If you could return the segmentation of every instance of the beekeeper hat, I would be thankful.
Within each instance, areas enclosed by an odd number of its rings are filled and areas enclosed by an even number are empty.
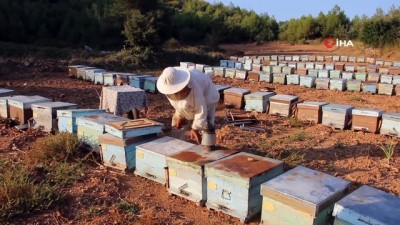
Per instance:
[[[188,69],[180,67],[166,67],[160,76],[157,81],[157,89],[162,93],[167,95],[172,94],[174,94],[180,91],[185,87],[188,85],[190,78],[190,72]]]

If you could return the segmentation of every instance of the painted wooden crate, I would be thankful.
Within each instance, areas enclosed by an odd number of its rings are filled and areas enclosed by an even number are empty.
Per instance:
[[[293,111],[293,109],[298,100],[298,96],[288,95],[279,94],[274,96],[270,97],[270,101],[269,114],[277,115],[282,116],[286,116],[288,117],[292,115]]]
[[[16,91],[8,89],[0,88],[0,97],[12,96],[15,92]]]
[[[308,58],[309,61],[314,62],[316,61],[316,56],[314,55],[309,55]]]
[[[332,59],[333,62],[339,62],[340,60],[340,56],[333,56]]]
[[[347,80],[346,83],[346,87],[347,91],[360,92],[361,90],[361,81],[359,80]]]
[[[349,56],[348,58],[348,62],[356,62],[356,57],[354,56]]]
[[[359,188],[342,199],[335,204],[333,212],[335,219],[334,225],[367,225],[371,224],[376,225],[396,225],[400,224],[400,198],[369,186],[364,185]]]
[[[119,170],[126,171],[133,170],[136,165],[136,146],[146,143],[155,139],[158,135],[147,135],[143,136],[124,139],[119,138],[111,134],[107,133],[99,136],[99,142],[101,146],[101,158],[104,165],[108,167],[114,168]]]
[[[220,67],[228,67],[228,60],[220,60]]]
[[[363,65],[359,65],[356,67],[356,71],[359,72],[366,72],[366,66]]]
[[[300,86],[304,86],[310,88],[316,87],[315,86],[316,77],[312,76],[308,76],[308,75],[306,76],[300,76]]]
[[[225,77],[225,68],[223,67],[213,67],[214,73],[215,76],[224,77]]]
[[[375,83],[363,82],[362,85],[362,92],[365,93],[376,94],[377,92],[377,84]]]
[[[356,62],[361,63],[365,63],[366,58],[362,56],[358,56],[356,60]]]
[[[298,68],[296,71],[297,74],[302,75],[307,75],[308,73],[308,69],[304,68]]]
[[[400,137],[400,113],[396,113],[385,112],[382,116],[382,124],[380,129],[380,133],[384,135],[394,136],[396,137]]]
[[[195,67],[195,63],[189,62],[180,62],[180,67],[184,68]]]
[[[341,76],[342,77],[334,77],[337,78],[341,78],[349,80],[355,79],[355,73],[353,72],[343,72]]]
[[[346,81],[348,80],[344,79],[338,78],[334,78],[330,80],[330,84],[329,86],[330,90],[334,90],[343,91],[346,89]]]
[[[88,67],[84,66],[86,67],[81,67],[77,68],[77,79],[80,79],[84,80],[86,75],[86,70],[93,69],[97,69],[94,67]]]
[[[246,89],[238,88],[231,88],[224,90],[224,103],[228,105],[234,105],[232,106],[238,109],[243,109],[245,104],[244,100],[244,96],[250,93],[250,91]]]
[[[273,74],[273,83],[275,83],[285,85],[286,83],[286,74],[282,73],[277,73]]]
[[[288,62],[288,67],[291,67],[295,69],[297,68],[297,63],[295,62]]]
[[[370,64],[375,64],[375,58],[369,57],[367,57],[366,60],[367,63]]]
[[[293,67],[289,67],[287,66],[282,68],[282,73],[287,74],[293,74],[294,72],[294,68]]]
[[[393,75],[393,79],[392,83],[396,85],[400,84],[400,75]]]
[[[244,64],[240,62],[236,62],[235,65],[235,69],[244,69],[243,65]]]
[[[168,167],[167,162],[167,157],[174,155],[182,151],[190,148],[194,146],[194,144],[170,137],[166,136],[161,138],[151,141],[141,145],[136,146],[136,165],[135,174],[152,180],[167,186],[169,185]]]
[[[223,103],[224,101],[224,90],[231,88],[230,86],[222,85],[214,85],[217,90],[219,91],[220,97],[220,103]]]
[[[252,65],[254,64],[250,63],[247,63],[243,64],[243,69],[246,70],[252,70]]]
[[[195,202],[200,205],[204,205],[207,199],[207,180],[204,169],[205,165],[237,153],[238,151],[230,149],[218,149],[211,151],[205,151],[201,145],[197,145],[187,149],[183,150],[176,154],[167,157],[167,161],[169,180],[169,184],[168,191],[173,194]]]
[[[322,123],[323,125],[339,129],[344,129],[350,127],[351,123],[351,111],[352,113],[353,106],[348,105],[336,104],[329,104],[322,107],[323,114]]]
[[[295,62],[300,61],[300,56],[298,55],[293,55],[292,60],[293,61],[297,61]]]
[[[308,69],[308,76],[318,77],[319,71],[320,70],[312,69]]]
[[[260,82],[262,81],[270,83],[272,83],[273,79],[273,74],[271,73],[260,73]]]
[[[343,62],[347,62],[348,60],[348,56],[340,56],[340,61]]]
[[[394,91],[394,85],[392,84],[385,83],[381,83],[379,84],[378,85],[378,94],[385,95],[389,95],[389,96],[393,95]]]
[[[249,71],[248,74],[248,80],[257,81],[257,82],[260,81],[260,73],[261,73],[263,72],[255,71]]]
[[[79,105],[75,104],[66,102],[43,102],[41,103],[36,103],[32,104],[31,109],[32,107],[33,117],[34,123],[33,124],[35,129],[42,129],[46,132],[54,132],[58,131],[57,120],[57,110],[60,110],[77,109]]]
[[[305,69],[306,68],[306,64],[303,62],[297,62],[296,65],[297,69],[303,69],[304,68]]]
[[[313,62],[307,62],[305,66],[307,69],[315,69],[315,63]]]
[[[147,77],[151,77],[151,75],[138,75],[133,77],[129,80],[129,84],[130,86],[142,89],[144,89],[144,84]]]
[[[352,110],[352,129],[355,130],[368,131],[366,132],[378,133],[379,131],[379,127],[381,119],[383,112],[382,110],[377,110],[360,108],[356,108]]]
[[[77,132],[78,138],[87,144],[96,149],[99,145],[98,138],[101,135],[105,132],[105,127],[104,129],[105,124],[109,122],[120,121],[129,121],[128,119],[110,114],[106,113],[102,113],[104,114],[99,114],[80,117],[76,118],[77,124]]]
[[[330,76],[330,71],[328,70],[319,70],[318,75],[319,78],[329,78]]]
[[[359,72],[355,73],[355,78],[356,80],[365,81],[367,80],[367,73],[365,72]]]
[[[286,76],[287,80],[287,84],[290,85],[288,84],[299,85],[300,83],[300,76],[297,74],[291,74]]]
[[[325,65],[325,69],[328,70],[335,70],[335,66],[334,65],[336,64],[330,63],[326,63]]]
[[[378,72],[381,74],[389,74],[389,68],[381,67],[378,69]]]
[[[304,101],[306,102],[298,103],[297,106],[297,113],[296,115],[299,120],[311,121],[315,123],[321,123],[322,121],[322,106],[326,105],[328,104],[324,102]]]
[[[300,58],[301,61],[305,62],[309,61],[309,56],[307,55],[301,55]]]
[[[229,78],[233,78],[231,79],[235,78],[236,73],[236,69],[230,68],[226,68],[225,71],[225,77]]]
[[[329,86],[330,78],[317,78],[316,81],[316,89],[324,90],[328,90],[329,88]]]
[[[380,83],[391,84],[392,84],[393,79],[393,75],[384,75],[384,74],[380,76]]]
[[[316,59],[317,60],[315,61],[322,62],[326,59],[325,58],[324,56],[317,56]]]
[[[388,73],[388,74],[395,75],[400,75],[400,68],[398,67],[390,67]]]
[[[252,66],[251,70],[256,71],[261,71],[262,69],[262,65],[260,64],[255,64],[255,62]]]
[[[345,71],[352,72],[356,71],[355,70],[355,65],[351,64],[346,64],[345,67]]]
[[[242,222],[246,222],[260,212],[262,207],[262,198],[260,194],[260,188],[261,184],[283,173],[283,162],[277,160],[265,157],[258,156],[248,153],[242,152],[205,165],[207,181],[207,201],[206,206],[217,211],[220,211],[232,216],[239,218]]]
[[[262,67],[262,72],[267,73],[272,73],[273,71],[273,66],[265,65],[263,66]]]
[[[75,77],[75,78],[77,77],[78,69],[78,68],[85,67],[89,67],[85,65],[69,65],[68,68],[68,73],[70,77]]]
[[[282,66],[274,66],[272,69],[272,73],[275,73],[273,74],[278,73],[282,73]]]
[[[337,70],[344,71],[345,65],[344,63],[335,63],[335,68],[334,66],[335,70]]]
[[[367,72],[377,72],[378,70],[377,71],[377,66],[375,65],[368,65],[367,68]]]
[[[77,134],[77,124],[76,119],[79,117],[93,115],[105,113],[105,110],[99,109],[70,109],[68,110],[57,110],[58,128],[59,132],[67,132]]]
[[[156,85],[158,78],[159,77],[146,77],[144,84],[144,90],[147,92],[154,93],[158,93],[158,90]]]
[[[90,69],[85,71],[85,80],[89,81],[93,81],[91,82],[95,83],[95,74],[97,73],[106,72],[106,70],[97,68],[95,69]]]
[[[114,72],[107,72],[103,74],[103,81],[105,86],[113,86],[115,85],[115,81],[116,73]]]
[[[245,70],[236,70],[235,75],[235,77],[236,79],[245,80],[247,79],[247,71]]]
[[[315,63],[315,69],[322,70],[324,69],[324,63]]]
[[[14,120],[15,120],[21,124],[26,124],[33,116],[33,112],[31,108],[32,104],[39,103],[47,102],[51,102],[51,99],[50,99],[40,96],[34,95],[36,96],[27,96],[20,95],[16,96],[13,96],[8,98],[8,107],[9,117]]]
[[[138,119],[126,121],[121,121],[109,122],[105,124],[105,132],[109,133],[119,138],[125,139],[140,136],[151,134],[156,134],[161,132],[163,127],[163,124],[152,120],[147,119],[143,118],[145,119]]]
[[[269,103],[269,99],[270,97],[275,95],[275,93],[271,92],[254,92],[244,96],[245,100],[245,110],[247,111],[264,112],[268,111]]]
[[[261,185],[261,194],[263,197],[263,202],[261,218],[261,224],[268,225],[324,225],[328,224],[329,217],[333,210],[334,204],[348,193],[350,182],[346,180],[313,170],[302,166],[299,166],[275,178],[268,181]]]
[[[342,71],[336,70],[331,70],[329,76],[330,74],[330,78],[342,78]],[[343,73],[345,73],[344,71]]]

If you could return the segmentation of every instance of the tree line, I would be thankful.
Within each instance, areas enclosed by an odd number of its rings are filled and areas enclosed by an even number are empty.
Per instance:
[[[226,6],[221,3],[211,4],[201,0],[33,0],[29,1],[21,0],[0,0],[0,41],[14,42],[50,46],[72,47],[87,45],[95,48],[104,49],[133,48],[139,51],[147,50],[152,51],[162,47],[166,43],[193,44],[204,44],[212,48],[217,48],[219,43],[235,43],[252,42],[263,43],[280,39],[294,44],[307,42],[308,40],[333,36],[339,38],[345,38],[358,39],[371,46],[378,47],[387,44],[400,44],[400,8],[393,7],[386,13],[378,9],[375,15],[369,17],[365,16],[349,19],[341,8],[336,6],[326,14],[321,12],[317,17],[307,16],[282,22],[278,22],[266,13],[262,14],[257,14],[253,11],[240,8],[231,4]]]

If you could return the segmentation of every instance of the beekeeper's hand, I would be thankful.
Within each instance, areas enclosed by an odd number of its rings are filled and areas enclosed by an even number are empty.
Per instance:
[[[201,144],[201,136],[198,130],[191,129],[190,134],[190,138],[193,140],[197,142],[197,144]]]
[[[175,126],[177,129],[181,129],[183,124],[184,124],[185,120],[182,118],[178,118],[180,119],[176,119],[176,123]]]

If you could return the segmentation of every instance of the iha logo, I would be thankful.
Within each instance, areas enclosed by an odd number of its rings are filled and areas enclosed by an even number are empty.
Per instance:
[[[350,47],[348,46],[354,47],[354,46],[351,40],[343,40],[335,39],[332,37],[328,37],[324,39],[324,43],[325,47],[331,49],[329,48],[340,47]]]

